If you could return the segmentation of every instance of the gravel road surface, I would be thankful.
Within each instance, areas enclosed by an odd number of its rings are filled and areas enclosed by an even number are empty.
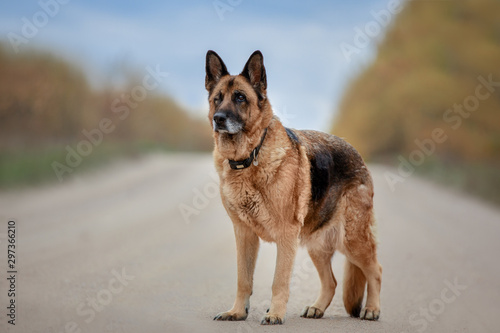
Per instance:
[[[250,314],[246,322],[214,322],[214,315],[231,307],[236,289],[236,257],[232,225],[223,208],[217,190],[217,180],[210,155],[171,155],[155,154],[140,159],[117,162],[100,170],[77,176],[68,176],[64,182],[33,188],[0,192],[0,332],[286,332],[500,332],[495,317],[500,315],[500,210],[469,197],[412,176],[391,191],[384,177],[387,167],[375,165],[370,166],[375,182],[375,210],[378,223],[379,259],[384,268],[381,298],[381,318],[377,323],[348,318],[342,304],[343,255],[336,254],[333,261],[334,273],[339,283],[334,300],[322,319],[304,319],[299,317],[301,309],[314,301],[319,291],[319,280],[304,248],[298,252],[291,287],[291,292],[285,324],[278,327],[260,326],[260,320],[270,301],[276,251],[272,244],[262,243],[257,264]],[[9,220],[15,231],[15,274],[8,273]],[[10,305],[13,299],[15,307],[15,326],[9,323]]]

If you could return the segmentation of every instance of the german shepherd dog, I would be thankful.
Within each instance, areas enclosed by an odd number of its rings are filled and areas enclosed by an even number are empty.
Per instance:
[[[305,307],[300,316],[306,318],[321,318],[332,300],[337,283],[331,268],[332,256],[337,249],[346,256],[343,296],[345,309],[351,316],[376,321],[380,315],[380,298],[382,267],[377,260],[375,238],[372,231],[374,224],[372,179],[361,156],[350,144],[335,136],[311,130],[297,130],[285,128],[274,114],[266,94],[267,82],[261,51],[253,52],[240,75],[230,75],[222,59],[213,51],[208,51],[206,57],[206,75],[205,86],[209,93],[209,120],[212,126],[215,145],[213,155],[216,169],[220,177],[220,191],[223,204],[233,224],[237,247],[237,289],[235,302],[230,310],[217,314],[214,319],[223,321],[246,320],[253,286],[253,275],[259,247],[259,239],[277,244],[277,256],[271,303],[260,324],[283,324],[289,295],[289,286],[298,244],[305,246],[319,274],[321,285],[320,294],[313,304]],[[361,308],[366,284],[367,288],[366,306]]]

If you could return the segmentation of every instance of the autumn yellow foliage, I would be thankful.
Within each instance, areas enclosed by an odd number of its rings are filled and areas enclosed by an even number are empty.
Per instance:
[[[68,179],[75,171],[80,171],[119,157],[132,157],[151,149],[173,151],[210,151],[213,145],[208,120],[194,117],[171,98],[163,94],[157,89],[145,89],[143,79],[147,73],[136,76],[131,75],[119,87],[109,84],[96,88],[90,85],[82,70],[78,66],[53,55],[32,50],[13,55],[7,47],[0,44],[0,188]],[[76,162],[69,165],[70,154]],[[149,80],[150,87],[154,82]]]
[[[73,144],[86,138],[82,131],[91,131],[98,128],[102,119],[109,119],[113,125],[113,131],[103,134],[103,141],[128,143],[139,142],[161,145],[171,150],[210,150],[212,146],[210,127],[206,119],[195,119],[171,98],[156,91],[139,90],[148,94],[144,98],[139,93],[140,99],[128,105],[124,102],[114,103],[118,99],[132,94],[134,88],[143,85],[142,80],[131,78],[129,82],[120,88],[109,86],[97,90],[90,87],[87,79],[79,68],[52,55],[32,51],[15,55],[7,52],[6,48],[0,46],[0,151],[30,149],[48,146]],[[120,112],[120,108],[128,110]]]
[[[341,103],[338,116],[331,132],[349,139],[366,158],[371,159],[385,155],[408,154],[415,149],[415,139],[430,137],[433,128],[442,128],[450,139],[437,147],[437,154],[459,160],[470,160],[474,159],[500,161],[500,1],[491,0],[435,1],[423,1],[415,0],[409,2],[389,29],[379,47],[376,59],[363,73],[350,84]],[[445,112],[456,104],[463,104],[467,97],[475,95],[477,86],[481,84],[478,77],[491,78],[497,85],[487,99],[479,101],[479,105],[474,111],[454,114],[464,119],[459,126],[453,126],[457,121],[446,120]],[[480,89],[483,94],[489,93],[484,87]]]
[[[445,170],[438,171],[432,167],[435,173],[449,174],[459,169],[463,171],[461,182],[465,184],[464,188],[489,187],[486,194],[500,203],[500,79],[500,1],[490,0],[430,1],[410,0],[394,20],[378,47],[376,59],[348,85],[332,128],[332,133],[345,138],[356,147],[367,160],[383,161],[397,165],[402,158],[409,160],[414,152],[420,150],[419,143],[431,141],[433,131],[441,131],[445,139],[441,142],[435,142],[435,149],[429,154],[424,151],[425,161],[416,159],[416,171],[438,165]]]

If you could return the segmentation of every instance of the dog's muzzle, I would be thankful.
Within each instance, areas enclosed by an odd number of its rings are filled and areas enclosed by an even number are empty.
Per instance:
[[[238,133],[243,127],[241,123],[237,120],[233,118],[229,112],[222,112],[220,111],[214,114],[213,121],[213,125],[214,131],[221,133],[225,133],[234,134]]]

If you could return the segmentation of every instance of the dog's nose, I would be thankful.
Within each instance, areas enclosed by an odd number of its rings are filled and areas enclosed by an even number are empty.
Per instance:
[[[227,119],[227,114],[222,112],[218,112],[214,115],[213,119],[215,123],[218,127],[220,127],[224,126]]]

